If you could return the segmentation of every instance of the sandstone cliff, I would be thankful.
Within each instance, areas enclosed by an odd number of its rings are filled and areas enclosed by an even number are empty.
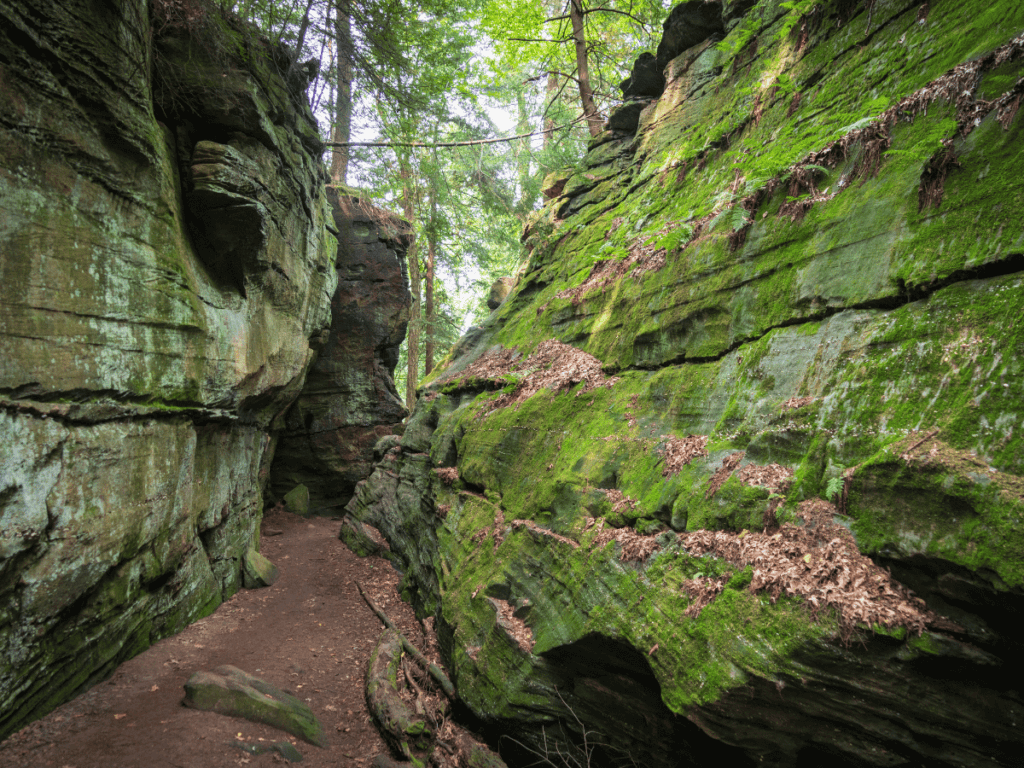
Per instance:
[[[472,709],[537,755],[564,749],[588,764],[684,765],[716,759],[738,765],[1018,765],[1024,742],[1024,654],[1016,622],[1024,612],[1024,338],[1024,178],[1022,173],[1024,10],[1019,3],[901,0],[794,2],[687,3],[673,11],[654,62],[665,65],[663,86],[643,59],[626,85],[628,99],[578,167],[545,184],[554,197],[523,235],[532,260],[511,296],[428,380],[408,428],[349,505],[349,531],[369,522],[383,531],[420,611],[434,617],[459,693]]]
[[[166,15],[150,19],[150,3],[138,0],[103,3],[28,3],[0,1],[0,580],[0,737],[106,675],[120,661],[210,611],[253,575],[262,505],[259,475],[265,474],[270,422],[292,402],[329,326],[335,255],[316,126],[286,51],[267,44],[243,27],[211,15],[167,17],[176,4],[160,3]]]
[[[413,235],[408,223],[343,190],[327,190],[339,242],[335,267],[339,284],[332,298],[330,331],[298,399],[288,412],[271,467],[270,488],[280,498],[301,484],[309,490],[309,511],[318,514],[339,513],[352,497],[356,483],[370,475],[374,460],[373,447],[380,438],[398,431],[407,412],[394,385],[393,375],[408,322],[410,302],[406,256]]]

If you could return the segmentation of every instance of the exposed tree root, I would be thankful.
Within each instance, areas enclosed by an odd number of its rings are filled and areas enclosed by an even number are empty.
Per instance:
[[[498,755],[447,718],[445,704],[430,681],[437,684],[452,701],[456,698],[454,688],[448,677],[401,634],[394,624],[357,584],[360,594],[386,627],[371,655],[367,672],[366,698],[372,717],[395,756],[404,759],[397,761],[386,755],[377,755],[372,764],[374,768],[403,768],[407,766],[445,768],[507,768]],[[403,661],[407,655],[431,676],[415,680],[414,670]]]
[[[945,181],[951,168],[960,167],[961,163],[957,159],[952,139],[942,139],[942,148],[928,161],[922,174],[919,189],[919,212],[930,207],[939,207],[943,198]]]
[[[403,638],[397,629],[389,628],[383,632],[371,655],[367,673],[366,697],[369,710],[383,737],[396,755],[401,755],[414,766],[426,766],[433,752],[435,744],[435,733],[424,717],[418,716],[400,695],[399,688],[403,650]]]
[[[396,633],[402,646],[402,650],[417,662],[437,683],[448,698],[454,700],[456,696],[454,686],[446,674],[435,664],[430,663],[417,648],[400,633],[396,626],[368,596],[359,584],[356,585],[362,597],[386,627]]]

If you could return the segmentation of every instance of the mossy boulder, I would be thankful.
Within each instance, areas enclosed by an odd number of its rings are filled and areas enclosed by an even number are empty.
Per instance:
[[[284,497],[284,502],[287,509],[294,514],[304,517],[310,515],[310,497],[309,490],[304,484],[298,484],[291,489]]]
[[[328,743],[324,729],[307,704],[267,682],[233,666],[226,665],[217,668],[215,672],[200,671],[191,676],[185,686],[185,696],[182,702],[187,707],[245,719],[255,722],[267,724],[291,734],[319,747],[326,747]]]
[[[503,277],[494,281],[491,286],[488,293],[487,304],[488,308],[492,310],[497,309],[512,291],[515,281],[513,277]]]
[[[254,589],[273,585],[279,577],[279,569],[265,557],[254,549],[250,549],[243,560],[243,586],[248,589]]]

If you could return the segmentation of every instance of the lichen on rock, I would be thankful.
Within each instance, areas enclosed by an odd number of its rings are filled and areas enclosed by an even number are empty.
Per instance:
[[[0,220],[0,542],[0,737],[5,735],[109,674],[119,662],[213,610],[244,583],[272,578],[256,554],[272,422],[297,395],[321,334],[329,325],[335,243],[329,224],[316,125],[303,93],[281,75],[285,52],[210,6],[194,28],[150,15],[172,6],[131,0],[123,3],[0,4]]]

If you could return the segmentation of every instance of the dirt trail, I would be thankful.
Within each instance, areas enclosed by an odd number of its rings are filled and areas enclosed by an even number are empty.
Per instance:
[[[433,638],[426,640],[410,606],[400,600],[396,591],[399,576],[387,562],[377,558],[358,558],[337,539],[338,522],[320,518],[308,520],[274,510],[263,520],[263,553],[280,568],[281,575],[274,587],[241,591],[211,615],[121,665],[112,677],[0,743],[0,765],[27,768],[206,768],[288,765],[276,752],[252,755],[229,743],[235,740],[268,744],[288,739],[303,753],[302,768],[368,766],[373,757],[387,750],[367,715],[364,696],[364,673],[369,652],[383,628],[357,592],[356,583],[362,583],[368,594],[426,654],[437,657]],[[194,672],[231,663],[307,701],[328,732],[329,748],[319,749],[271,727],[182,706],[183,685]]]

